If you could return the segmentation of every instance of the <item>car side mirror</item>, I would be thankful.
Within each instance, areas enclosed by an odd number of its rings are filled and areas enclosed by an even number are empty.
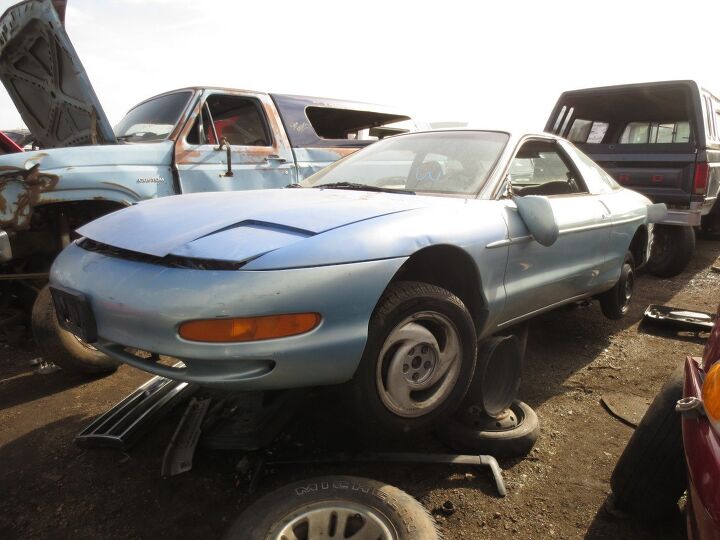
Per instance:
[[[549,246],[555,243],[559,235],[559,230],[550,201],[545,196],[528,195],[521,197],[512,197],[515,203],[521,218],[536,241],[544,246]]]

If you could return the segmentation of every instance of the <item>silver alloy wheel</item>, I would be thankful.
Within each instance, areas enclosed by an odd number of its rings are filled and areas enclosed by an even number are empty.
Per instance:
[[[336,500],[313,503],[303,506],[281,520],[287,523],[280,531],[273,536],[273,540],[308,540],[331,539],[366,540],[397,540],[398,536],[389,520],[375,509],[365,505],[343,500]]]
[[[376,386],[383,404],[394,413],[402,417],[418,417],[429,413],[443,403],[453,391],[459,375],[462,362],[462,347],[458,331],[453,322],[445,315],[432,311],[425,311],[416,313],[402,321],[389,333],[380,352],[376,370]]]

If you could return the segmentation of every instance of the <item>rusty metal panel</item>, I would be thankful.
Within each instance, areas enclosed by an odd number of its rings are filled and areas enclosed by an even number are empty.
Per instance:
[[[60,15],[50,0],[28,0],[11,7],[0,17],[0,78],[38,144],[46,148],[108,143],[116,142],[112,128],[93,89],[86,72],[63,26]]]

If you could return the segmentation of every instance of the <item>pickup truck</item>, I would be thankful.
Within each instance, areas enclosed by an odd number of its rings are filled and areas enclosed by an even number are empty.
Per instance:
[[[692,258],[695,245],[694,226],[709,232],[720,232],[720,205],[717,201],[720,188],[720,99],[693,81],[682,80],[623,85],[567,91],[561,95],[546,125],[545,130],[568,138],[598,163],[622,185],[642,193],[656,203],[665,203],[668,208],[667,219],[655,225],[652,255],[646,269],[659,277],[671,277],[681,272]]]
[[[416,128],[410,117],[385,107],[345,101],[211,87],[182,88],[153,97],[133,107],[113,130],[64,28],[64,0],[27,0],[8,9],[0,19],[0,78],[41,150],[0,156],[0,329],[2,320],[17,320],[17,312],[29,313],[35,338],[44,357],[62,367],[92,373],[113,371],[116,363],[58,327],[46,286],[47,274],[56,254],[73,239],[75,228],[112,211],[150,199],[184,193],[279,188],[295,184],[333,162],[382,137]]]

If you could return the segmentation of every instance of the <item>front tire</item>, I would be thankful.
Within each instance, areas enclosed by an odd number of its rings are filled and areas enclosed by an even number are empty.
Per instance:
[[[92,375],[101,375],[113,373],[117,368],[119,363],[81,340],[76,336],[60,327],[56,316],[51,294],[47,284],[38,294],[32,309],[32,325],[33,335],[39,350],[45,361],[54,363],[67,371]]]
[[[599,298],[602,311],[605,316],[610,319],[617,320],[623,318],[628,312],[634,290],[635,280],[635,266],[632,254],[628,250],[622,265],[620,277],[614,287],[602,294]]]
[[[655,225],[654,229],[651,256],[645,267],[648,272],[658,277],[667,278],[673,277],[681,273],[688,265],[695,251],[695,237],[694,228],[687,226]]]
[[[618,508],[650,521],[670,519],[678,513],[678,501],[687,486],[687,476],[685,464],[680,414],[675,411],[676,402],[683,397],[684,372],[682,364],[674,372],[652,403],[633,434],[618,461],[611,477],[611,485],[613,492],[613,504]]]
[[[418,501],[399,489],[374,480],[345,476],[331,476],[310,479],[284,486],[259,499],[243,513],[225,534],[224,540],[278,540],[288,538],[303,540],[314,540],[318,538],[369,538],[380,540],[440,540],[437,525],[427,511]]]
[[[361,362],[353,380],[353,400],[358,419],[369,428],[396,434],[427,431],[453,414],[459,406],[469,387],[475,366],[477,347],[477,339],[473,320],[464,304],[458,297],[446,290],[430,284],[409,281],[392,283],[382,296],[371,318],[367,343]]]

